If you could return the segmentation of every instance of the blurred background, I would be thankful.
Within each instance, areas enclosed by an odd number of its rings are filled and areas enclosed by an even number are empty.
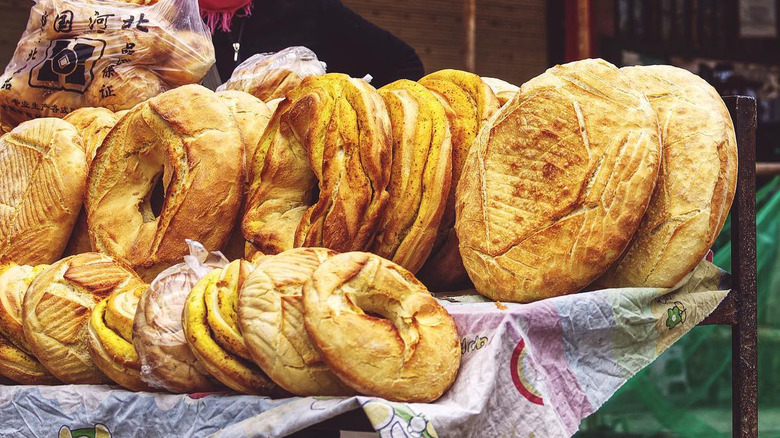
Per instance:
[[[444,68],[467,69],[519,85],[554,64],[589,57],[602,57],[619,66],[639,64],[672,64],[691,70],[710,82],[722,95],[739,94],[755,96],[760,104],[756,155],[763,164],[759,169],[758,186],[759,372],[760,436],[780,438],[780,257],[780,181],[774,177],[780,167],[771,163],[780,162],[780,43],[777,30],[780,11],[777,0],[464,0],[343,0],[346,5],[370,21],[388,30],[414,47],[428,72]],[[580,437],[714,437],[731,435],[731,332],[729,327],[709,326],[696,328],[618,392],[603,408],[582,423]],[[0,27],[0,64],[7,64],[26,23],[32,2],[28,0],[0,0],[4,26]],[[728,223],[715,248],[715,263],[728,270],[729,260]]]

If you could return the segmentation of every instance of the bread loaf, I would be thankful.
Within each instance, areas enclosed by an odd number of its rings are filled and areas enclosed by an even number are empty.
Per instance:
[[[327,247],[339,251],[369,248],[375,237],[378,222],[386,207],[391,154],[391,126],[384,103],[378,93],[364,81],[339,74],[307,77],[277,109],[257,149],[252,165],[252,179],[242,225],[245,238],[263,253],[274,254],[299,246]],[[314,198],[319,181],[319,198]]]
[[[26,291],[32,282],[48,265],[29,266],[25,265],[17,265],[13,263],[0,267],[0,335],[27,354],[32,355],[32,348],[24,335],[22,323],[22,305]]]
[[[212,375],[225,385],[237,391],[249,394],[261,394],[268,395],[276,388],[270,379],[252,362],[237,324],[236,310],[239,292],[253,267],[250,263],[243,260],[236,260],[224,268],[215,270],[209,273],[196,284],[188,296],[184,308],[182,319],[185,336],[192,352],[203,366]]]
[[[455,193],[467,155],[480,128],[501,107],[498,100],[488,85],[478,76],[472,73],[448,69],[429,74],[421,79],[419,83],[432,91],[445,108],[449,122],[452,138],[452,173],[450,189],[445,210],[440,225],[436,242],[429,259],[416,275],[432,290],[437,291],[455,290],[468,286],[468,278],[459,254],[457,236],[454,230],[455,218]]]
[[[57,262],[35,278],[24,296],[22,319],[24,334],[35,355],[48,370],[62,382],[74,384],[91,384],[108,383],[109,379],[92,362],[88,349],[88,326],[92,311],[95,305],[115,292],[142,283],[141,279],[130,269],[116,262],[106,255],[95,253],[85,253],[66,258]]]
[[[7,378],[14,382],[25,385],[55,385],[60,383],[35,357],[25,352],[2,336],[0,336],[0,376]]]
[[[461,355],[458,332],[451,316],[412,274],[397,265],[373,254],[352,252],[334,256],[320,264],[304,287],[303,295],[305,327],[313,343],[332,372],[348,385],[363,394],[404,402],[430,402],[439,398],[453,383],[457,375]]]
[[[60,382],[46,370],[33,355],[31,346],[24,336],[22,324],[22,304],[26,290],[37,275],[48,267],[47,265],[32,266],[9,264],[0,267],[0,375],[22,384],[34,385],[41,384],[55,384]]]
[[[98,149],[108,133],[115,125],[120,118],[117,114],[106,108],[85,107],[77,110],[65,116],[63,119],[74,126],[81,136],[85,149],[88,168],[89,167]]]
[[[67,115],[62,119],[74,125],[81,136],[84,144],[87,162],[88,169],[96,153],[108,133],[115,125],[119,119],[119,115],[105,108],[95,107],[83,107]],[[88,232],[86,213],[82,207],[64,252],[66,256],[93,251]]]
[[[242,142],[236,123],[228,108],[214,93],[200,86],[190,85],[167,92],[133,108],[108,135],[93,161],[85,204],[90,234],[94,247],[149,273],[146,278],[180,260],[187,252],[186,239],[198,240],[208,248],[219,249],[225,244],[239,209],[242,195]]]
[[[457,229],[464,264],[478,292],[495,300],[527,302],[579,291],[603,273],[622,253],[637,229],[654,189],[660,162],[660,145],[657,120],[647,99],[632,87],[629,79],[614,66],[602,60],[584,60],[554,67],[523,85],[519,95],[502,108],[480,132],[468,157],[457,193]]]
[[[172,46],[172,50],[168,56],[162,59],[157,59],[155,70],[167,83],[174,87],[183,85],[200,83],[214,64],[215,60],[214,46],[208,35],[186,30],[182,30],[165,37]]]
[[[149,286],[145,284],[137,284],[126,289],[118,291],[95,306],[88,324],[88,341],[89,351],[94,364],[107,376],[115,382],[132,391],[153,391],[140,377],[141,364],[137,353],[132,343],[132,321],[141,295]],[[128,326],[127,319],[131,320]]]
[[[244,337],[247,349],[253,359],[273,380],[290,393],[300,396],[326,396],[349,395],[355,392],[338,379],[329,369],[312,343],[304,327],[303,286],[322,262],[336,253],[320,248],[296,248],[258,261],[257,266],[245,283],[238,300],[238,324]]]
[[[202,246],[191,242],[191,255],[187,256],[188,262],[175,265],[159,274],[140,298],[133,323],[133,343],[141,361],[141,378],[148,385],[175,393],[186,393],[219,390],[224,387],[210,375],[191,350],[186,339],[182,322],[183,310],[190,291],[205,274],[214,269],[224,266],[228,262],[224,258],[213,253],[209,254]]]
[[[383,87],[379,91],[387,106],[393,130],[392,166],[388,189],[389,197],[388,207],[379,225],[380,230],[372,251],[402,266],[413,273],[417,272],[428,257],[435,242],[449,192],[452,169],[451,135],[445,110],[433,94],[420,84],[406,80],[400,80]]]
[[[220,91],[216,93],[228,107],[235,118],[242,140],[244,147],[244,166],[247,167],[253,158],[258,145],[265,130],[268,125],[273,112],[264,102],[250,94],[239,91],[231,90],[226,91]],[[248,183],[249,172],[244,172]]]
[[[0,138],[0,213],[0,263],[11,262],[33,265],[55,262],[62,254],[81,208],[85,187],[87,168],[83,142],[74,126],[60,119],[44,118],[22,123],[10,133]]]
[[[723,226],[733,200],[736,187],[737,161],[737,145],[733,126],[728,110],[715,89],[702,79],[686,70],[670,66],[627,67],[621,70],[635,88],[647,96],[658,117],[663,148],[663,158],[656,188],[647,211],[631,244],[618,261],[599,281],[600,285],[610,287],[672,287],[684,278],[705,256]]]

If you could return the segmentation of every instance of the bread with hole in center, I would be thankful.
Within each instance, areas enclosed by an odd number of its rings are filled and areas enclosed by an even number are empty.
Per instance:
[[[93,161],[89,176],[85,203],[89,232],[93,247],[131,265],[148,278],[180,260],[187,252],[186,239],[197,240],[210,249],[221,249],[226,243],[239,210],[242,197],[243,174],[242,170],[243,150],[242,140],[234,118],[229,109],[214,93],[198,85],[188,85],[169,91],[135,107],[121,119],[108,135]]]
[[[346,384],[363,394],[404,402],[430,402],[439,398],[454,382],[460,365],[461,353],[458,332],[452,317],[411,273],[401,267],[374,254],[351,252],[333,256],[321,263],[304,287],[303,296],[305,328],[313,344],[333,373]]]
[[[364,81],[341,74],[330,73],[322,76],[308,76],[278,107],[255,153],[251,168],[252,176],[242,226],[245,239],[263,253],[274,254],[296,247],[308,246],[325,247],[338,251],[370,249],[377,232],[377,225],[387,206],[392,140],[391,127],[385,104],[376,90]]]

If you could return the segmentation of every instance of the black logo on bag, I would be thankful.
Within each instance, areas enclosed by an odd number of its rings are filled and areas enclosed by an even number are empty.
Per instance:
[[[65,10],[56,16],[53,27],[56,32],[67,33],[72,32],[72,27],[74,16],[73,12],[69,10]],[[43,19],[42,21],[44,26],[45,26],[47,20]]]
[[[46,51],[43,61],[36,65],[30,72],[29,85],[35,88],[42,88],[54,90],[66,90],[83,94],[94,78],[93,69],[96,62],[102,58],[106,43],[102,40],[87,38],[74,38],[70,39],[52,40]]]

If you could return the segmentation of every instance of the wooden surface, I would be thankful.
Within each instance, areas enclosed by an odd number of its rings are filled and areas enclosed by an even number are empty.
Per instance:
[[[463,7],[464,36],[465,52],[464,59],[465,69],[468,71],[474,72],[476,69],[476,0],[463,0]]]
[[[548,67],[547,56],[546,2],[542,0],[477,0],[476,5],[476,39],[475,43],[476,61],[476,71],[479,75],[497,77],[518,85],[541,73]],[[390,31],[414,47],[429,73],[444,68],[465,69],[465,44],[462,3],[450,0],[342,0],[346,5],[370,21]]]

